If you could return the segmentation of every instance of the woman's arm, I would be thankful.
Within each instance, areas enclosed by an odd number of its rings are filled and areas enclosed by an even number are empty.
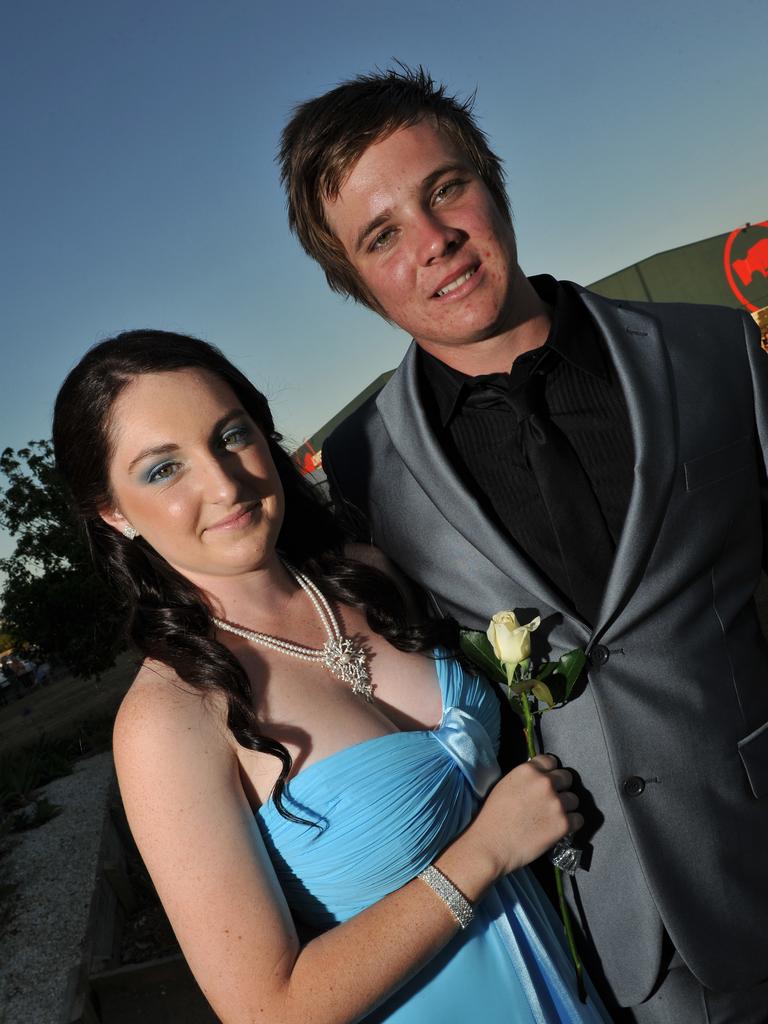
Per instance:
[[[443,901],[418,878],[349,920],[300,947],[291,916],[239,780],[239,766],[220,711],[213,703],[144,669],[122,706],[115,729],[115,756],[121,790],[131,829],[195,977],[224,1024],[358,1021],[428,962],[457,931],[458,925]],[[496,878],[530,861],[579,824],[578,815],[568,814],[576,798],[563,791],[569,773],[554,770],[554,759],[543,758],[518,768],[496,786],[474,823],[442,853],[435,863],[472,902],[477,901]]]

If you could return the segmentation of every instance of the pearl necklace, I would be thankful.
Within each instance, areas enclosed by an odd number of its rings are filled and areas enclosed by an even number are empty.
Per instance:
[[[322,663],[331,674],[349,684],[353,692],[369,702],[373,701],[373,687],[367,664],[367,656],[362,644],[345,637],[327,600],[317,586],[306,576],[284,561],[285,568],[310,599],[325,629],[328,638],[322,648],[316,649],[286,641],[270,635],[249,630],[213,616],[212,621],[220,629],[274,650],[305,661]]]

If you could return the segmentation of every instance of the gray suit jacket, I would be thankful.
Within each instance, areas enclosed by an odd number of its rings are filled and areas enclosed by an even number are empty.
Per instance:
[[[448,463],[421,409],[413,345],[387,386],[339,427],[323,447],[324,464],[334,489],[364,510],[374,542],[464,625],[483,629],[494,612],[511,608],[542,615],[543,625],[534,636],[534,657],[553,657],[582,644],[592,655],[586,688],[574,702],[542,719],[544,746],[577,772],[586,793],[588,868],[577,875],[577,911],[619,1003],[633,1006],[648,996],[659,973],[663,925],[690,969],[707,986],[721,991],[750,985],[768,976],[768,649],[760,632],[753,601],[763,554],[763,510],[768,433],[768,355],[761,351],[757,330],[747,314],[719,307],[614,302],[584,291],[580,294],[604,338],[627,402],[635,451],[635,484],[595,629],[582,622],[519,550],[488,520]]]

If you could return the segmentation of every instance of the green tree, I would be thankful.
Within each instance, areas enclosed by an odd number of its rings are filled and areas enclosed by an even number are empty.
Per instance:
[[[4,632],[10,634],[16,646],[38,647],[50,659],[68,668],[75,676],[89,678],[112,666],[117,652],[124,646],[122,625],[124,616],[116,598],[93,567],[84,537],[71,513],[64,484],[55,468],[51,443],[42,439],[16,451],[6,448],[0,456],[0,470],[7,484],[0,494],[0,522],[16,541],[13,555],[0,561],[0,571],[5,575],[1,612]]]

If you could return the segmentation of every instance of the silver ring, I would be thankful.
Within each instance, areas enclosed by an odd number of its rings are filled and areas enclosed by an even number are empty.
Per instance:
[[[562,872],[569,875],[575,875],[579,868],[582,855],[582,851],[574,846],[572,836],[569,834],[559,841],[552,850],[550,856],[551,863]]]

